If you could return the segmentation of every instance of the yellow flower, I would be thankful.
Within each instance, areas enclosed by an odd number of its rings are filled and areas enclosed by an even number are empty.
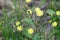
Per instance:
[[[33,34],[34,31],[31,27],[29,30],[28,28],[28,33],[31,34]]]
[[[58,15],[60,15],[60,11],[56,11],[56,15],[60,16]]]
[[[28,3],[32,1],[33,0],[24,0]]]
[[[52,25],[54,27],[58,26],[57,25],[57,22],[53,22]]]
[[[16,23],[16,26],[20,25],[20,22],[18,20]]]
[[[42,12],[38,6],[37,8],[35,8],[36,15],[39,16],[43,16],[44,15],[43,10]]]
[[[23,29],[22,26],[17,26],[17,30],[20,31],[24,30]]]
[[[27,15],[28,13],[32,14],[32,10],[30,9],[27,10]]]
[[[36,6],[35,11],[40,11],[41,10],[38,6],[37,8]]]
[[[40,11],[36,12],[36,15],[39,16],[43,16],[44,12],[43,14],[43,11]]]

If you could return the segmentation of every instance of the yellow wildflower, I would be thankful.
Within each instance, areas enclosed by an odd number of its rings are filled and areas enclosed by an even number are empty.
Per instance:
[[[30,9],[27,10],[27,15],[28,13],[32,14],[32,10]]]
[[[17,26],[17,30],[20,31],[24,30],[23,29],[22,26]]]
[[[36,15],[39,16],[43,16],[44,12],[43,14],[43,10],[42,12],[38,6],[37,8],[35,8]]]
[[[41,10],[38,6],[37,8],[36,6],[35,11],[40,11]]]
[[[57,22],[53,22],[52,25],[54,27],[58,26],[57,25]]]
[[[28,28],[28,33],[31,34],[33,34],[34,31],[31,27],[29,30]]]
[[[56,15],[60,16],[58,15],[60,15],[60,11],[56,11]]]
[[[20,22],[18,20],[16,23],[16,26],[20,25]]]
[[[32,1],[33,0],[24,0],[28,3]]]
[[[43,14],[43,11],[40,11],[36,12],[36,15],[39,16],[43,16],[44,12]]]

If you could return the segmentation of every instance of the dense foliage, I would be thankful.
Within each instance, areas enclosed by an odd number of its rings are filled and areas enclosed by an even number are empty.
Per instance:
[[[2,36],[3,40],[60,40],[60,0],[13,0],[9,3],[13,3],[14,4],[10,7],[9,5],[5,6],[2,6],[4,7],[0,10],[2,10],[2,14],[0,14],[0,32]]]

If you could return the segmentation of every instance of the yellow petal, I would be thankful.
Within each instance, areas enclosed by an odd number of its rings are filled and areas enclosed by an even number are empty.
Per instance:
[[[22,26],[17,26],[17,30],[20,31],[24,30],[23,29]]]
[[[57,25],[57,22],[53,22],[52,25],[54,27],[58,26]]]
[[[28,13],[31,14],[32,14],[32,10],[30,9],[28,9],[27,11],[27,15]]]
[[[35,15],[39,16],[43,16],[44,15],[43,11],[39,11],[35,13],[37,14]]]
[[[60,15],[60,11],[56,11],[56,15],[60,16],[58,15]]]
[[[28,3],[32,1],[33,0],[24,0]]]
[[[37,8],[36,6],[35,11],[40,11],[41,10],[38,6]]]
[[[20,22],[18,20],[16,23],[16,26],[20,25]]]
[[[31,27],[29,30],[28,28],[28,33],[31,34],[33,34],[34,31]]]

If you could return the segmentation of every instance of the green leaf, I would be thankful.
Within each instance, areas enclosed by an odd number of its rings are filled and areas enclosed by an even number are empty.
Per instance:
[[[34,22],[31,21],[33,20],[29,18],[25,18],[24,21],[29,24],[32,25],[34,25]]]
[[[2,23],[0,23],[0,32],[2,29]]]
[[[25,32],[22,34],[26,36],[24,37],[31,38],[32,38],[32,35],[27,33],[28,32]]]
[[[39,37],[39,33],[35,34],[35,36],[33,38],[33,40],[40,40]]]
[[[45,11],[47,12],[46,13],[50,14],[48,15],[55,14],[55,12],[53,10],[49,9]]]

